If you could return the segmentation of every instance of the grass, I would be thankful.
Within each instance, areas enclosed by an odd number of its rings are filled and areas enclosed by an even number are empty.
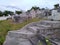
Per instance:
[[[47,45],[52,45],[50,41],[49,42],[49,38],[46,38]]]
[[[12,20],[8,20],[0,21],[0,45],[3,45],[3,43],[7,34],[7,32],[13,30],[17,30],[23,27],[27,24],[32,22],[36,22],[42,19],[35,18],[33,19],[32,19],[25,21],[22,23],[13,23]]]

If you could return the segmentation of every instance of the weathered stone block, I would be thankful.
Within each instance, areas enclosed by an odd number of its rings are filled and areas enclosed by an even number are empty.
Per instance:
[[[31,41],[35,44],[37,45],[38,42],[37,36],[33,33],[32,32],[27,32],[27,30],[24,31],[9,31],[5,41],[6,40],[3,45],[32,45]],[[30,40],[32,40],[30,41]]]

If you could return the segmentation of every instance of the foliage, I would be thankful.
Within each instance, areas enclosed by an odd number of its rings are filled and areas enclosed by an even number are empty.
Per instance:
[[[45,10],[45,8],[42,8],[42,10]]]
[[[0,16],[4,16],[2,15],[8,16],[8,13],[10,15],[14,15],[14,12],[12,11],[5,10],[4,12],[0,11]],[[21,14],[23,12],[21,11],[15,11],[16,14]]]
[[[56,4],[54,6],[56,10],[59,6],[59,4]]]
[[[52,45],[50,41],[49,42],[49,38],[46,38],[47,45]]]
[[[2,14],[2,11],[0,11],[0,16],[4,16]]]
[[[14,13],[15,12],[5,10],[3,13],[3,15],[8,16],[8,14],[13,15]]]
[[[35,10],[39,9],[40,11],[40,8],[35,6],[31,8],[31,10],[34,9]]]
[[[20,13],[21,15],[22,11],[15,11],[15,13],[19,15]]]
[[[36,10],[40,10],[40,8],[36,6],[34,6],[29,10],[26,11],[29,12],[33,9],[36,11]]]
[[[30,12],[32,10],[27,10],[27,12]]]

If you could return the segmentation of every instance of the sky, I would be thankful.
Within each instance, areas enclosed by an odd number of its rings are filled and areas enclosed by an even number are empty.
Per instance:
[[[19,10],[26,10],[24,11],[28,10],[33,6],[37,6],[41,8],[46,8],[46,7],[51,9],[55,6],[53,5],[56,4],[60,2],[60,0],[0,0],[0,10],[12,10],[10,11]]]

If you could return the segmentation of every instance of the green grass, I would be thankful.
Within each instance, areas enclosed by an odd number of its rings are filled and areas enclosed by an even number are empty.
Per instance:
[[[25,21],[22,23],[13,23],[12,20],[8,20],[0,21],[0,45],[2,45],[4,41],[8,31],[15,30],[17,30],[23,27],[27,24],[32,22],[36,22],[42,19],[35,18],[33,19],[32,19]]]
[[[50,41],[48,39],[50,38],[46,38],[47,45],[52,45]],[[47,40],[48,40],[48,41],[47,42]]]
[[[49,41],[47,37],[46,40],[47,45],[52,45],[50,41]],[[43,45],[42,42],[39,42],[38,45]],[[47,40],[48,40],[48,41],[47,42]]]

